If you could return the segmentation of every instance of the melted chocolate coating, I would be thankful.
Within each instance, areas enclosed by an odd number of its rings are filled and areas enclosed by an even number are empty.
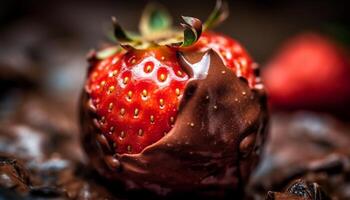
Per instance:
[[[181,101],[177,118],[174,128],[160,140],[145,148],[140,154],[115,154],[111,150],[109,142],[101,134],[97,124],[92,122],[98,118],[88,97],[88,91],[83,92],[81,105],[82,143],[93,166],[104,176],[112,179],[116,179],[124,183],[128,189],[135,188],[145,188],[162,195],[177,191],[222,191],[229,190],[237,192],[241,192],[244,185],[258,160],[260,149],[264,141],[267,118],[265,93],[263,89],[251,89],[243,78],[239,78],[224,65],[218,54],[210,50],[205,53],[179,55],[180,63],[192,78],[188,83]]]
[[[294,113],[281,113],[273,115],[271,122],[271,131],[267,139],[267,142],[259,165],[252,176],[250,184],[253,190],[249,193],[262,193],[262,197],[268,191],[280,191],[280,189],[286,187],[290,181],[299,178],[312,182],[316,182],[321,185],[324,189],[332,198],[339,199],[350,199],[349,191],[350,183],[348,178],[350,174],[350,152],[349,148],[350,144],[350,127],[328,115],[310,112],[301,111]]]

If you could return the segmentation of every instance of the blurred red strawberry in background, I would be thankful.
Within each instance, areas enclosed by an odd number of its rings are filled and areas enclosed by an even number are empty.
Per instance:
[[[263,72],[263,76],[268,93],[271,107],[275,109],[289,109],[291,110],[302,109],[322,111],[328,111],[340,113],[348,113],[350,100],[350,58],[346,51],[333,41],[325,36],[315,33],[303,33],[287,41],[277,54],[270,61]]]

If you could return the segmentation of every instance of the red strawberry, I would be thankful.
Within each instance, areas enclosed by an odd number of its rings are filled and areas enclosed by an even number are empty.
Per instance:
[[[115,143],[116,152],[121,153],[138,153],[147,146],[157,141],[169,131],[176,118],[177,107],[185,85],[189,78],[180,67],[177,60],[175,50],[167,47],[156,47],[145,50],[131,50],[117,54],[97,63],[89,78],[88,87],[92,90],[90,94],[93,102],[97,109],[98,114],[101,118],[101,129],[105,136]]]
[[[217,51],[223,58],[227,66],[239,76],[246,78],[250,85],[254,87],[255,79],[252,60],[240,44],[229,37],[211,32],[202,33],[202,23],[196,18],[184,17],[185,33],[183,37],[177,37],[177,33],[165,31],[148,34],[149,30],[141,25],[141,29],[146,39],[130,39],[115,21],[115,34],[121,43],[123,48],[113,47],[97,54],[100,60],[92,63],[87,80],[86,87],[99,120],[96,125],[107,139],[114,146],[114,151],[120,154],[127,153],[139,153],[146,147],[156,142],[170,131],[176,119],[178,107],[186,84],[189,80],[189,76],[180,67],[176,54],[180,51],[205,51],[211,48]],[[169,40],[169,36],[178,40]],[[209,27],[208,22],[204,27]],[[168,24],[165,20],[162,24]],[[178,38],[183,39],[179,43]],[[111,55],[105,56],[106,52]]]
[[[270,102],[273,107],[292,109],[312,109],[324,111],[335,110],[340,110],[344,108],[350,100],[350,62],[343,49],[326,37],[312,33],[306,33],[298,36],[290,40],[284,45],[282,49],[269,63],[263,74],[264,81],[269,94]]]

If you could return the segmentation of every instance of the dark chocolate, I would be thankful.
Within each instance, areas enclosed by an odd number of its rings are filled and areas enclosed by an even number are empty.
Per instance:
[[[316,182],[321,185],[324,189],[332,198],[343,199],[350,199],[349,189],[350,185],[348,178],[350,174],[350,148],[350,127],[328,115],[309,112],[301,111],[294,113],[282,113],[273,115],[271,122],[271,131],[267,139],[267,141],[261,161],[257,169],[252,176],[250,185],[252,189],[249,193],[259,193],[263,195],[268,191],[280,191],[280,189],[286,187],[288,183],[296,178],[301,178],[307,181]]]

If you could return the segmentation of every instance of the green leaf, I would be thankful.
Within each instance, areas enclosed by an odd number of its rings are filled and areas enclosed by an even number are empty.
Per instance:
[[[206,30],[215,27],[227,18],[229,14],[229,10],[227,2],[224,0],[217,0],[216,3],[216,5],[214,9],[206,21],[203,26],[203,30]]]
[[[129,36],[127,34],[120,25],[115,17],[112,17],[112,21],[114,30],[114,35],[118,42],[122,43],[126,43],[133,42],[133,39]]]
[[[189,46],[195,42],[197,38],[196,34],[195,33],[191,27],[189,25],[185,24],[180,24],[185,28],[184,32],[184,36],[183,43],[182,42],[181,46],[185,47]]]
[[[193,17],[183,16],[182,15],[183,20],[187,23],[186,24],[190,25],[195,32],[197,36],[200,36],[202,31],[202,22],[198,19]]]
[[[164,45],[174,47],[187,47],[192,45],[196,42],[197,42],[201,35],[202,31],[202,22],[198,19],[193,17],[183,16],[182,17],[185,23],[183,23],[179,24],[185,29],[183,31],[177,30],[172,31],[172,35],[171,37],[167,37],[161,40],[155,42],[159,45]]]
[[[171,17],[167,10],[162,6],[158,4],[149,4],[145,9],[142,15],[139,27],[141,34],[145,37],[151,37],[151,35],[157,32],[162,32],[171,28],[172,24],[172,22]]]
[[[186,47],[191,45],[195,43],[199,38],[201,34],[202,30],[202,23],[199,19],[191,17],[183,16],[182,17],[185,22],[185,24],[181,24],[185,29],[183,34],[184,34],[183,40],[182,47]]]

